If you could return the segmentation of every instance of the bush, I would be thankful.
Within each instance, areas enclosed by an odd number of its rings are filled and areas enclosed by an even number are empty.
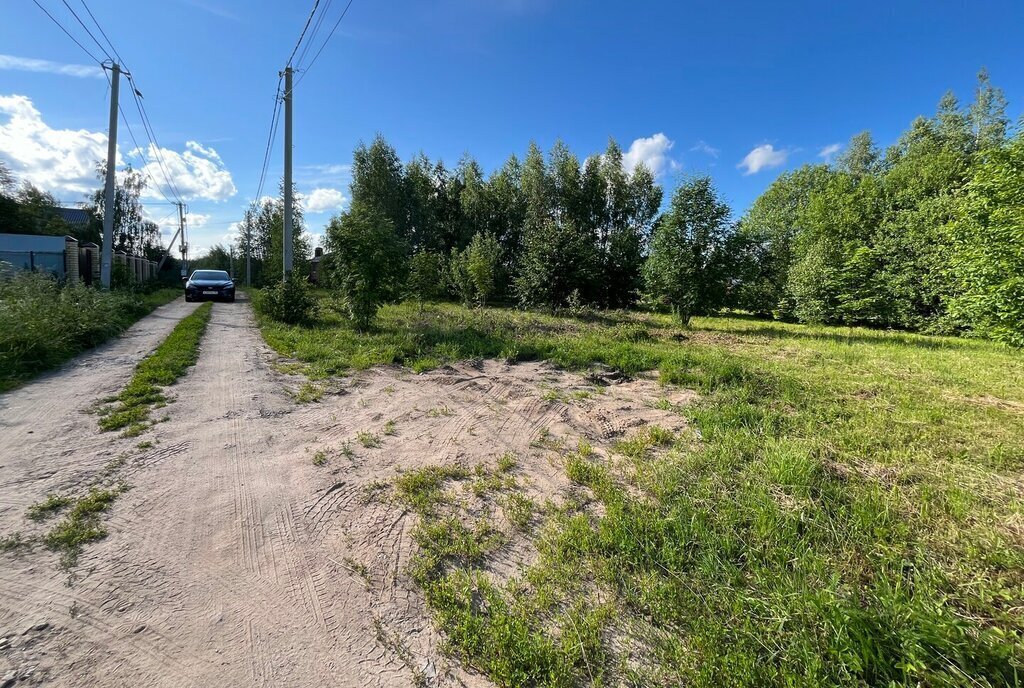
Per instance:
[[[293,271],[287,278],[262,290],[256,298],[255,303],[258,312],[274,320],[288,324],[296,324],[309,322],[316,318],[317,300],[311,292],[307,280]]]
[[[93,347],[118,334],[155,307],[181,294],[179,290],[162,292],[148,296],[124,290],[101,291],[81,284],[62,286],[52,277],[38,273],[19,272],[9,279],[0,279],[0,390],[11,388],[19,381],[34,373],[52,368],[85,349]]]
[[[327,243],[331,256],[335,279],[346,313],[359,329],[365,330],[370,326],[381,304],[400,298],[406,283],[408,269],[407,244],[396,234],[393,223],[376,208],[360,203],[353,203],[350,210],[332,220],[327,229]]]

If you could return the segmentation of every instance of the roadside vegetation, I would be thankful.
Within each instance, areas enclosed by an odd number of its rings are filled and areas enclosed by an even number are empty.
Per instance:
[[[81,285],[63,287],[50,277],[41,274],[21,273],[7,279],[0,279],[0,391],[12,389],[34,375],[57,366],[76,355],[121,333],[140,318],[181,295],[180,289],[155,289],[147,291],[115,290],[105,292]]]
[[[549,360],[582,372],[599,363],[630,375],[654,370],[664,384],[699,389],[702,400],[683,409],[692,430],[676,435],[653,427],[627,436],[604,452],[538,438],[533,446],[559,462],[578,490],[556,506],[536,503],[503,480],[484,479],[468,468],[439,466],[399,477],[395,496],[423,517],[417,537],[423,557],[413,570],[452,652],[502,685],[608,685],[621,679],[640,685],[1015,685],[1024,666],[1024,543],[1020,478],[1024,460],[1024,359],[1012,349],[985,341],[844,327],[786,324],[740,316],[694,317],[686,329],[673,316],[614,311],[559,316],[504,309],[409,303],[381,307],[374,331],[362,333],[342,315],[328,310],[324,294],[324,314],[316,327],[286,326],[261,318],[265,338],[280,353],[303,363],[313,378],[384,363],[424,370],[452,361],[482,357]],[[487,564],[516,533],[529,533],[539,558],[509,581],[488,575]],[[515,474],[515,459],[504,459],[489,475]],[[489,508],[452,495],[489,498]]]
[[[193,313],[181,320],[156,350],[137,365],[133,376],[125,388],[116,396],[106,400],[107,405],[100,408],[100,428],[105,431],[120,430],[127,436],[136,436],[145,430],[150,423],[150,410],[164,406],[168,400],[161,389],[175,383],[198,359],[200,341],[210,318],[212,303],[208,302],[198,307]]]

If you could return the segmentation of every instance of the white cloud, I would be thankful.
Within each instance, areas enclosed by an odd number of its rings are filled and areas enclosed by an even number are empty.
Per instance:
[[[770,144],[763,144],[751,150],[736,167],[745,169],[744,175],[749,175],[754,174],[764,169],[777,167],[785,163],[790,153],[788,149],[781,149],[777,150]]]
[[[145,193],[148,198],[160,198],[160,190],[169,195],[164,174],[164,168],[179,193],[185,200],[202,199],[216,201],[223,201],[235,195],[237,191],[230,172],[214,149],[206,147],[194,141],[186,141],[186,151],[181,153],[165,148],[157,148],[151,144],[145,150],[144,163],[141,170],[150,177],[151,183]],[[130,155],[142,158],[142,151],[134,150]]]
[[[689,150],[703,153],[709,156],[716,158],[719,156],[720,150],[711,146],[703,140],[700,140]]]
[[[83,78],[96,78],[103,79],[104,75],[101,67],[93,65],[69,64],[59,63],[46,60],[0,54],[0,70],[24,71],[38,73],[46,73]]]
[[[835,143],[824,146],[817,155],[822,158],[827,162],[831,162],[834,155],[842,149],[842,145],[839,143]]]
[[[0,123],[0,155],[16,176],[58,196],[91,192],[99,185],[96,176],[96,163],[107,158],[107,137],[105,133],[84,130],[52,129],[43,120],[41,114],[27,97],[18,95],[0,96],[0,119],[6,117],[6,122]]]
[[[0,96],[0,154],[17,178],[25,180],[60,197],[89,193],[103,185],[96,175],[97,164],[107,159],[107,136],[105,132],[50,128],[29,98],[18,95]],[[159,150],[168,174],[185,200],[203,199],[221,201],[237,193],[231,174],[216,151],[195,141],[188,141],[183,153],[164,148]],[[149,185],[144,193],[146,198],[160,198],[157,182],[166,193],[164,173],[155,156],[157,149],[151,145],[145,151],[145,160],[140,150],[132,150],[125,156],[149,178]],[[126,161],[119,146],[116,163],[119,168],[124,168]]]
[[[657,176],[668,170],[678,169],[679,164],[667,155],[675,144],[663,133],[658,133],[648,137],[635,139],[623,156],[623,165],[626,170],[631,173],[641,161]]]
[[[304,203],[306,211],[312,213],[320,213],[341,209],[346,200],[342,192],[336,189],[328,188],[316,188],[311,193],[304,197]]]

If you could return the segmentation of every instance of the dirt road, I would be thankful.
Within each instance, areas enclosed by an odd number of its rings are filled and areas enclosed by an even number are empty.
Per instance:
[[[114,458],[127,457],[120,471],[131,488],[115,504],[105,524],[110,536],[86,549],[73,572],[60,571],[56,555],[38,546],[28,553],[0,554],[0,639],[0,684],[78,686],[323,686],[490,685],[446,658],[421,598],[407,574],[415,518],[394,501],[366,499],[367,489],[393,479],[398,471],[434,463],[491,461],[507,450],[521,456],[523,479],[537,495],[555,495],[567,485],[557,459],[530,446],[541,430],[558,437],[590,437],[600,449],[629,427],[655,421],[667,427],[680,424],[678,415],[651,408],[664,391],[645,379],[614,386],[584,402],[570,404],[551,399],[550,390],[593,389],[585,379],[542,365],[465,364],[418,376],[395,368],[374,369],[336,382],[321,402],[299,406],[288,392],[300,382],[273,369],[276,358],[262,342],[247,303],[216,304],[195,368],[171,390],[178,400],[164,409],[169,417],[140,438],[124,439],[98,430],[95,416],[86,413],[96,400],[116,392],[130,376],[131,368],[195,305],[177,301],[141,321],[124,337],[44,379],[0,397],[0,534],[43,532],[24,517],[26,507],[52,492],[76,493]],[[359,431],[377,433],[383,446],[368,449],[353,441]],[[323,451],[327,465],[314,465],[313,455]],[[139,439],[155,442],[152,448],[138,449]],[[513,571],[518,561],[494,562]],[[389,420],[394,434],[381,433]]]

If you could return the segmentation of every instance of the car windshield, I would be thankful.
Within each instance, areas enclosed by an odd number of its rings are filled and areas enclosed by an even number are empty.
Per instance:
[[[202,270],[193,273],[191,280],[207,280],[211,281],[216,280],[226,281],[231,279],[226,271]]]

